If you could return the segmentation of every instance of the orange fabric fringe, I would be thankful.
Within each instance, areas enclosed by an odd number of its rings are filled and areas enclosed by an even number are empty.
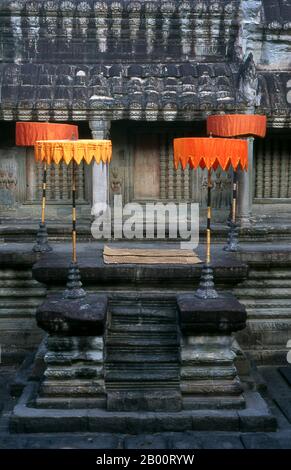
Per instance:
[[[98,163],[102,162],[105,163],[110,162],[112,154],[112,144],[110,140],[73,140],[69,141],[65,140],[49,140],[45,141],[38,141],[35,145],[35,159],[49,164],[53,162],[57,164],[63,160],[67,165],[73,160],[79,165],[83,159],[89,165],[93,159]]]
[[[207,121],[207,133],[212,134],[216,136],[224,137],[247,136],[247,135],[252,136],[265,137],[266,133],[267,119],[265,115],[231,114],[225,115],[214,115],[208,116]]]
[[[234,139],[210,138],[178,138],[174,140],[174,164],[177,170],[180,161],[183,169],[185,169],[188,163],[191,168],[202,167],[200,168],[215,169],[220,165],[223,170],[227,170],[230,165],[236,170],[240,166],[243,170],[247,170],[248,164],[248,144],[246,140]]]
[[[78,126],[74,125],[56,123],[38,122],[16,122],[16,146],[33,146],[37,140],[41,140],[74,139],[78,139]]]

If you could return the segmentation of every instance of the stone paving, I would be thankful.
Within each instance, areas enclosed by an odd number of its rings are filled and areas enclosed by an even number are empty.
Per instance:
[[[286,367],[280,369],[278,366],[268,366],[260,367],[259,370],[268,387],[265,398],[278,421],[278,431],[273,433],[261,432],[252,433],[224,432],[173,432],[154,434],[146,434],[132,435],[101,433],[65,433],[11,434],[8,430],[9,417],[16,400],[10,396],[10,386],[17,368],[2,365],[0,369],[0,409],[2,408],[0,423],[0,449],[129,449],[261,449],[291,449],[291,385],[286,378]]]

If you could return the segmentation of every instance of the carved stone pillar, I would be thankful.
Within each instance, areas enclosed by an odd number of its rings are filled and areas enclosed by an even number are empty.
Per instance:
[[[250,218],[252,209],[253,193],[253,186],[252,182],[253,174],[253,144],[255,138],[251,137],[247,139],[248,141],[248,171],[238,170],[238,211],[237,218],[239,222],[242,227],[248,227],[250,224]]]
[[[96,216],[102,207],[108,203],[108,164],[102,164],[104,163],[96,164],[94,161],[93,165],[92,178],[92,206],[91,215]],[[92,134],[92,138],[102,140],[108,138],[111,123],[108,121],[89,121],[89,125]]]

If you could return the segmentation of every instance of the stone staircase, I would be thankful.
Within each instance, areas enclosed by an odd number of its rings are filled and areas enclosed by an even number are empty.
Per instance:
[[[179,381],[179,341],[176,305],[173,301],[168,301],[161,302],[149,299],[140,299],[130,300],[120,303],[111,303],[108,321],[106,341],[105,340],[106,360],[105,380],[108,397],[108,410],[164,410],[179,411],[182,405]]]
[[[10,361],[14,362],[24,357],[31,348],[39,343],[43,335],[42,331],[36,328],[35,321],[35,310],[42,302],[46,294],[46,287],[33,279],[32,275],[31,268],[13,268],[5,267],[0,270],[0,337],[1,351],[6,363]]]
[[[261,266],[254,266],[249,269],[248,279],[244,281],[234,289],[234,293],[245,306],[248,314],[247,327],[244,331],[238,333],[237,336],[240,346],[246,351],[250,351],[253,358],[262,363],[276,362],[281,363],[286,360],[286,346],[287,342],[291,337],[291,273],[290,268],[282,266],[270,266],[265,267]]]

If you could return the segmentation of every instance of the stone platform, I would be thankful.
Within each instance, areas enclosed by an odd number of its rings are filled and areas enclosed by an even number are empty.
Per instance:
[[[231,331],[243,328],[245,321],[245,310],[232,296],[226,298],[220,295],[220,312],[213,304],[211,308],[216,318],[212,331],[206,334],[207,322],[195,332],[193,320],[189,331],[193,341],[185,341],[185,333],[182,302],[178,300],[180,315],[179,319],[177,304],[171,297],[152,298],[150,294],[135,294],[133,298],[117,297],[109,300],[104,345],[102,331],[95,337],[90,336],[91,328],[87,327],[87,336],[66,336],[52,324],[48,324],[49,335],[44,356],[45,367],[44,380],[28,382],[10,419],[11,432],[115,432],[126,433],[207,430],[232,431],[271,431],[276,429],[276,421],[260,394],[241,384],[238,378],[234,360],[236,355],[232,345]],[[37,314],[38,320],[47,316],[46,308],[40,307]],[[190,377],[187,369],[192,371]]]
[[[224,291],[232,291],[235,295],[246,307],[248,316],[246,329],[237,333],[236,336],[242,349],[247,352],[260,364],[283,364],[287,355],[286,343],[291,337],[291,253],[290,244],[284,243],[279,244],[274,233],[273,242],[248,244],[242,242],[240,252],[233,254],[223,252],[223,245],[213,244],[213,261],[217,287]],[[71,258],[71,245],[67,243],[52,244],[54,252],[44,258],[31,251],[32,243],[1,243],[0,248],[0,271],[2,303],[0,307],[0,340],[2,347],[2,356],[7,361],[23,360],[25,353],[29,352],[39,344],[42,332],[37,328],[35,320],[35,309],[42,301],[47,291],[56,291],[63,290],[65,283],[65,277]],[[141,266],[123,265],[122,269],[109,265],[105,266],[101,257],[103,243],[99,242],[90,243],[78,243],[78,255],[85,287],[88,292],[105,292],[111,299],[124,293],[124,297],[134,297],[135,293],[142,291],[154,296],[162,294],[174,298],[178,292],[190,292],[197,287],[202,265],[188,266]],[[116,241],[112,245],[121,247],[178,248],[178,243],[149,243]],[[204,260],[205,248],[202,243],[196,251],[200,258]],[[32,267],[37,261],[35,274],[40,282],[32,278]],[[51,275],[56,277],[45,286],[46,278]],[[58,271],[57,259],[61,263]]]
[[[243,432],[252,431],[276,431],[276,420],[269,410],[264,401],[257,392],[245,392],[244,397],[247,405],[244,410],[197,410],[174,412],[115,412],[98,409],[48,409],[34,408],[32,404],[36,397],[38,386],[34,383],[30,383],[24,390],[20,399],[14,410],[10,420],[10,431],[20,433],[57,432],[99,432],[136,434],[141,433],[150,433],[172,431],[189,431],[193,430],[200,431],[239,431]]]
[[[291,387],[279,372],[277,366],[270,366],[260,367],[252,372],[257,374],[264,383],[267,400],[278,422],[278,428],[276,432],[230,431],[193,431],[148,433],[145,428],[139,434],[111,432],[113,433],[91,432],[75,432],[69,430],[65,432],[52,432],[32,433],[28,432],[18,433],[8,431],[9,419],[15,405],[15,398],[18,394],[13,386],[15,379],[19,374],[16,370],[3,364],[0,371],[0,401],[3,405],[3,412],[0,416],[0,449],[95,449],[136,449],[167,449],[171,451],[175,449],[285,449],[291,449],[291,406],[290,399]],[[22,378],[26,375],[21,373]]]
[[[128,288],[132,289],[136,287],[160,289],[170,288],[176,291],[192,287],[199,282],[202,268],[202,262],[193,265],[159,264],[104,264],[103,259],[103,244],[93,243],[85,245],[81,245],[78,249],[78,262],[83,284],[90,289],[90,285],[99,290],[106,286],[107,290],[113,291]],[[70,247],[65,251],[64,247],[56,247],[54,252],[42,256],[33,266],[33,275],[36,280],[45,284],[50,288],[55,288],[66,284],[67,275],[70,258]],[[246,263],[237,259],[235,254],[224,252],[221,247],[215,246],[213,250],[212,263],[216,281],[221,288],[227,287],[230,289],[247,278],[248,267]],[[179,243],[161,243],[157,244],[153,243],[120,243],[110,245],[114,246],[150,248],[180,248]],[[205,246],[199,246],[195,251],[202,261],[205,256]]]

